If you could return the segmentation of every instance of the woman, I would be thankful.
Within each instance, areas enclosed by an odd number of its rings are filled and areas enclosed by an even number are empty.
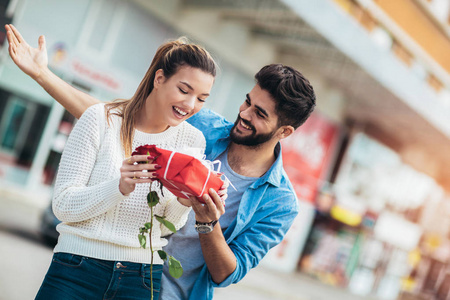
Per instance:
[[[216,65],[207,51],[201,47],[178,40],[164,44],[158,49],[150,66],[132,99],[91,106],[82,116],[75,126],[68,140],[63,153],[56,181],[53,203],[54,214],[63,222],[58,227],[60,235],[52,262],[36,299],[134,299],[150,297],[149,265],[151,261],[151,251],[140,247],[138,239],[139,228],[151,220],[150,213],[145,199],[151,184],[154,190],[158,190],[156,182],[152,184],[153,172],[160,167],[151,163],[153,158],[145,155],[130,156],[133,150],[141,145],[152,144],[162,148],[180,151],[194,148],[199,156],[205,148],[205,140],[202,133],[184,121],[200,110],[211,90],[216,72]],[[190,200],[177,199],[166,190],[163,197],[160,192],[160,204],[154,208],[154,214],[164,216],[179,229],[186,221],[190,208]],[[157,300],[163,262],[156,253],[153,257],[153,278],[154,298]],[[152,236],[153,250],[159,250],[167,243],[162,237],[170,233],[163,227],[154,226]],[[17,53],[21,37],[17,32],[18,40],[10,44],[10,53],[13,58]]]

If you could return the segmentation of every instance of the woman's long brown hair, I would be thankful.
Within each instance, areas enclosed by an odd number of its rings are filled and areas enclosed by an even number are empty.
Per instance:
[[[163,44],[158,48],[150,66],[135,93],[131,99],[118,99],[105,105],[106,117],[109,123],[109,117],[113,114],[122,118],[121,135],[121,141],[125,152],[125,156],[128,157],[132,154],[132,143],[134,136],[134,132],[136,117],[139,111],[143,108],[148,95],[152,92],[156,71],[162,69],[166,80],[176,73],[181,66],[188,66],[199,69],[215,77],[216,75],[216,63],[208,52],[203,48],[194,44],[189,44],[186,39],[183,37],[174,41],[170,41]]]

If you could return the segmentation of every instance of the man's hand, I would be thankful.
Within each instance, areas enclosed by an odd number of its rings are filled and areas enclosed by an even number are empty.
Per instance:
[[[225,201],[228,197],[228,195],[227,191],[230,184],[229,180],[227,178],[224,182],[223,186],[220,188],[217,194],[219,195],[224,207],[225,207]]]
[[[199,234],[199,237],[203,255],[208,269],[214,282],[221,283],[236,269],[237,263],[236,257],[226,242],[219,222],[214,227],[213,231],[207,234]],[[212,221],[217,220],[225,213],[225,207],[223,201],[219,195],[212,189],[209,190],[209,195],[204,195],[203,199],[205,204],[200,203],[196,198],[191,198],[192,206],[195,213],[195,217],[198,222],[204,223],[208,223]],[[226,198],[227,194],[223,196]]]
[[[221,198],[213,189],[209,189],[209,195],[205,194],[203,197],[205,204],[201,203],[194,197],[190,198],[193,209],[195,213],[195,217],[198,222],[204,223],[208,223],[212,221],[218,220],[225,212],[225,207],[223,202]]]
[[[44,36],[40,36],[38,40],[38,48],[32,48],[23,38],[18,30],[12,25],[5,25],[7,33],[7,39],[9,43],[9,53],[12,59],[17,66],[25,73],[31,77],[35,80],[37,80],[43,71],[48,68],[48,58],[47,54],[45,38]]]

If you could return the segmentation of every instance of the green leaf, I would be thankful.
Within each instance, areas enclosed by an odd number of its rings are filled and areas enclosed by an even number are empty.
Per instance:
[[[146,247],[146,236],[143,234],[142,234],[138,235],[138,236],[140,244],[141,247],[145,249]]]
[[[183,269],[181,263],[172,256],[169,256],[169,272],[172,277],[177,278],[181,277],[183,273]]]
[[[153,207],[157,204],[159,203],[159,197],[156,191],[152,191],[147,195],[147,199],[148,205],[149,207]]]
[[[167,254],[166,252],[162,250],[158,250],[157,252],[158,252],[160,258],[165,261],[167,258]]]
[[[139,231],[140,234],[147,233],[148,233],[148,229],[144,227],[141,227]]]
[[[148,230],[152,228],[152,224],[153,223],[149,222],[144,224],[146,230],[147,229]]]
[[[176,229],[174,225],[169,221],[166,220],[165,217],[160,217],[162,216],[155,215],[156,220],[157,220],[167,228],[174,233],[176,233]]]

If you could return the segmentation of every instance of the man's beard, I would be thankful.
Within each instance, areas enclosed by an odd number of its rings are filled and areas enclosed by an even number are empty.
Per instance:
[[[247,121],[242,119],[238,116],[231,130],[230,135],[231,141],[236,144],[253,147],[256,147],[269,141],[275,134],[275,130],[271,132],[262,134],[257,134],[255,128]],[[238,135],[237,130],[237,125],[241,120],[246,126],[250,127],[252,133],[251,135],[243,136]]]

